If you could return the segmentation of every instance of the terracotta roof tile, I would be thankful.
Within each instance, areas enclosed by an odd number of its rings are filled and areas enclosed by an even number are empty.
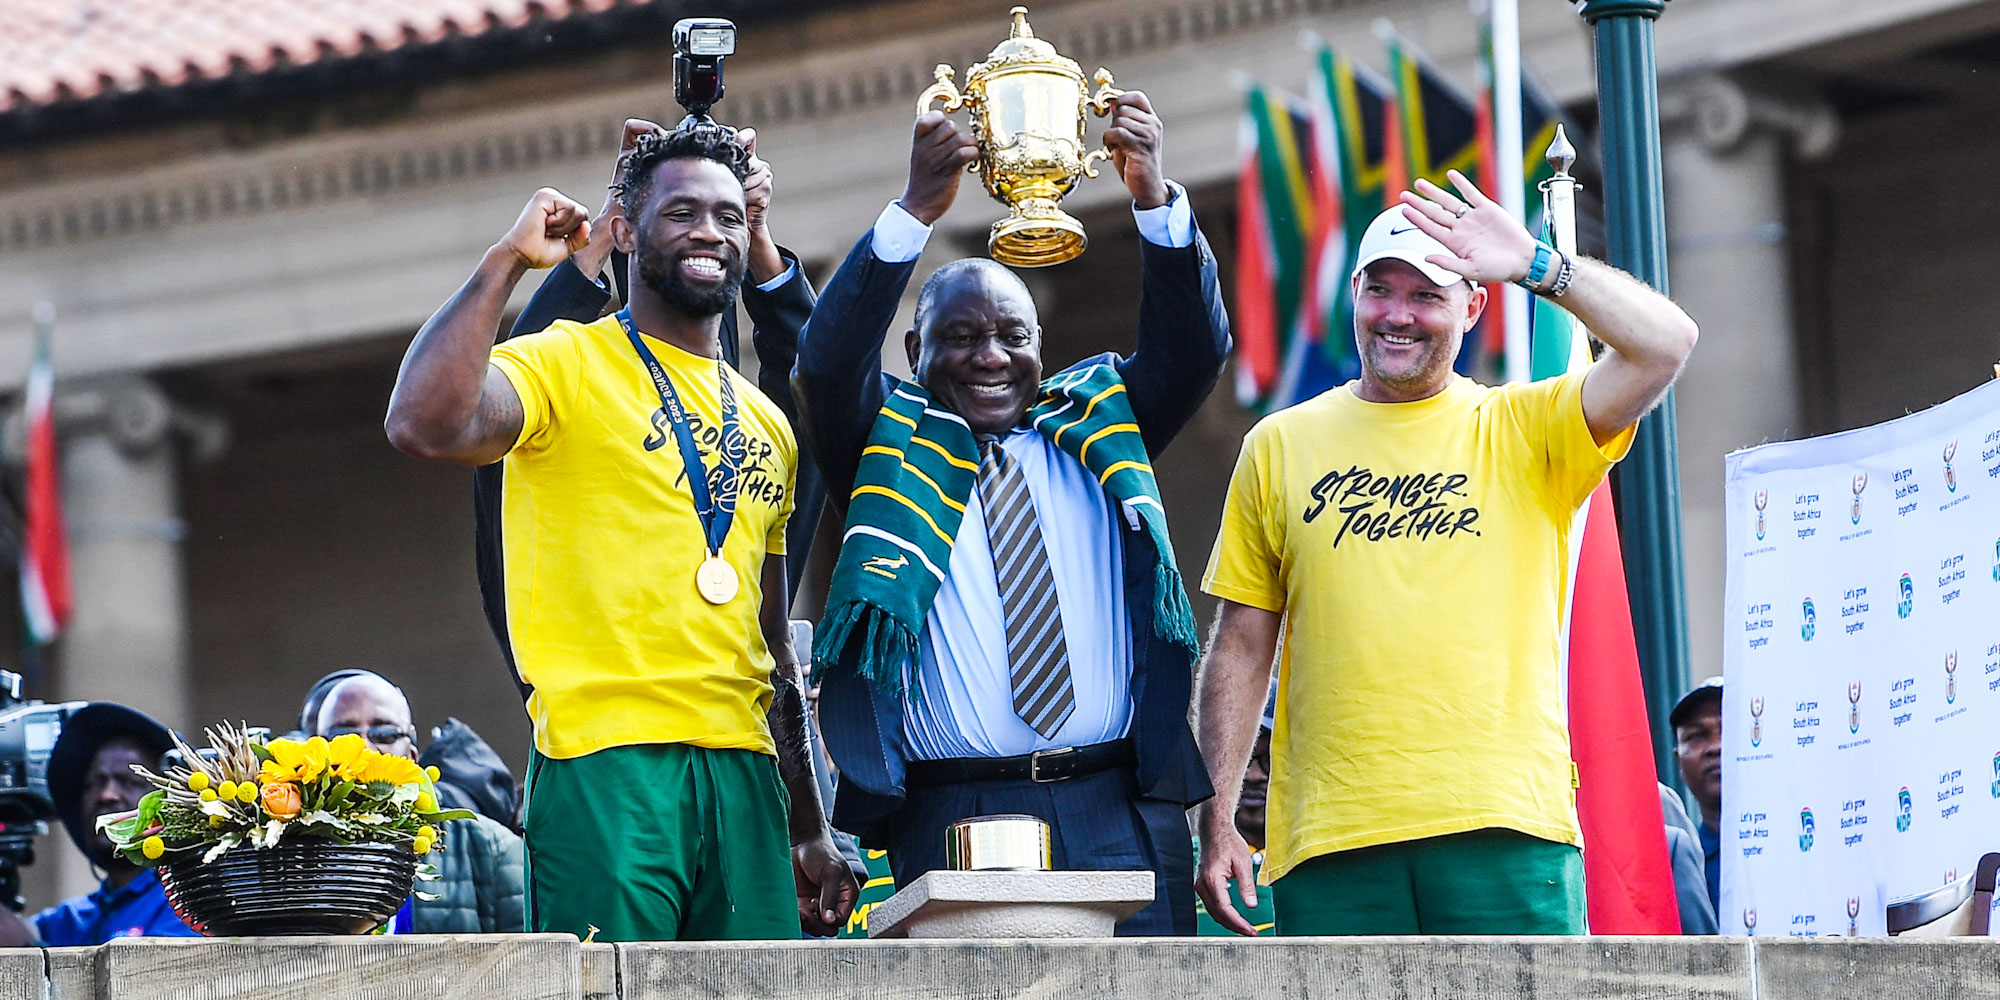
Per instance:
[[[540,18],[555,18],[638,5],[648,0],[9,0],[7,30],[0,33],[0,113],[27,106],[226,76],[234,72],[261,73],[280,66],[304,64],[521,26]]]

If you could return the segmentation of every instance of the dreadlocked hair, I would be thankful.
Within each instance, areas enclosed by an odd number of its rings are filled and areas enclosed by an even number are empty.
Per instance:
[[[726,166],[739,181],[747,179],[751,172],[750,155],[735,139],[733,130],[714,126],[696,126],[640,136],[628,157],[616,189],[624,212],[631,217],[649,193],[655,169],[664,161],[688,158],[708,159]]]

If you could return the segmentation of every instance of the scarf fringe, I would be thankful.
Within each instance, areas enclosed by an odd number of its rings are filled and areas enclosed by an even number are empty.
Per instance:
[[[1156,596],[1154,612],[1154,632],[1162,638],[1182,646],[1197,657],[1201,654],[1197,628],[1182,576],[1170,559],[1162,555],[1155,558],[1155,580]]]
[[[874,688],[893,696],[900,696],[904,690],[905,666],[915,662],[918,650],[917,635],[905,627],[887,610],[864,599],[856,599],[826,613],[821,622],[812,650],[813,666],[811,683],[819,685],[828,669],[836,665],[842,653],[860,629],[861,646],[853,667],[855,674]]]

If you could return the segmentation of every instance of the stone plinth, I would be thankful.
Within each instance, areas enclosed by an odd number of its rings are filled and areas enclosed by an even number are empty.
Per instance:
[[[924,875],[870,912],[869,933],[873,938],[1110,938],[1117,922],[1138,912],[1155,899],[1155,875],[1146,871],[934,871]]]

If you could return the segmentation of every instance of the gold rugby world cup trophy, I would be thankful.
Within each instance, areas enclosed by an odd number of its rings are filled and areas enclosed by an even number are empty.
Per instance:
[[[1085,151],[1085,110],[1104,117],[1122,91],[1115,88],[1109,71],[1100,67],[1095,74],[1096,94],[1090,94],[1079,65],[1036,36],[1027,22],[1027,7],[1013,6],[1011,35],[968,71],[963,89],[954,84],[952,67],[941,63],[934,71],[936,82],[922,93],[917,107],[920,115],[941,99],[946,112],[970,107],[972,132],[980,153],[969,169],[979,173],[989,195],[1009,207],[1009,216],[994,224],[988,243],[992,257],[1008,265],[1034,268],[1068,261],[1083,252],[1087,241],[1082,223],[1059,208],[1060,199],[1083,177],[1098,177],[1096,162],[1113,158],[1108,148]]]

